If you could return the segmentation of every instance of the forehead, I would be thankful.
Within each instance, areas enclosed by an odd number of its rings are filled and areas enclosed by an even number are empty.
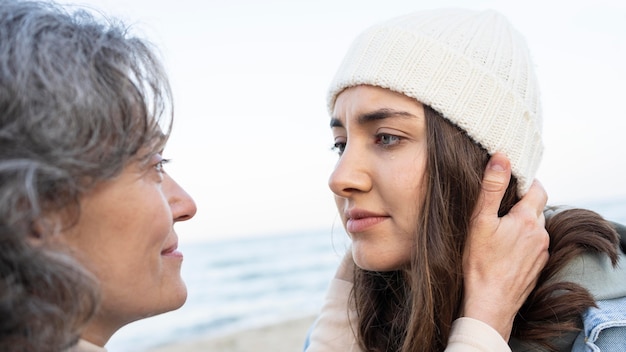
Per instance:
[[[366,85],[360,85],[345,89],[338,96],[334,105],[331,120],[331,127],[344,127],[349,120],[354,120],[360,124],[381,120],[391,117],[415,117],[424,118],[424,106],[418,101],[402,94],[384,88]]]

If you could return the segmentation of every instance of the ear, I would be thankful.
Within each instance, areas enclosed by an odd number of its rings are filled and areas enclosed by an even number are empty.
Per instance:
[[[58,214],[44,216],[34,221],[27,236],[28,243],[34,246],[40,246],[53,241],[57,241],[60,236],[63,222],[61,218]]]
[[[49,237],[49,227],[45,224],[48,222],[44,219],[39,219],[34,221],[28,234],[27,235],[27,242],[31,245],[37,247],[43,245],[46,240],[44,239]]]

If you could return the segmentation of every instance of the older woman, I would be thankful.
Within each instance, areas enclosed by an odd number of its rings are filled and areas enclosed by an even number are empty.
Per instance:
[[[162,153],[169,134],[172,121],[169,83],[158,59],[148,43],[129,35],[128,28],[107,19],[99,20],[85,12],[69,13],[54,4],[5,0],[0,7],[0,262],[0,351],[60,351],[74,346],[80,336],[79,350],[100,350],[117,330],[130,322],[178,308],[186,301],[186,287],[179,274],[183,256],[177,249],[178,237],[172,225],[195,216],[196,208],[192,199],[165,171]]]

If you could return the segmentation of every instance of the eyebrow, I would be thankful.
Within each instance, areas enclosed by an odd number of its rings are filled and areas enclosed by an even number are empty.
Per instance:
[[[380,109],[369,112],[362,114],[357,117],[357,122],[360,124],[365,124],[369,122],[382,120],[393,117],[416,118],[416,116],[408,112],[400,110],[396,110],[387,108]],[[330,127],[344,127],[342,122],[338,118],[334,117],[330,121]]]

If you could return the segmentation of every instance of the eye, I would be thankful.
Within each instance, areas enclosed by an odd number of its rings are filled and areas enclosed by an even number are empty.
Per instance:
[[[338,154],[340,156],[342,155],[345,149],[346,145],[346,143],[344,142],[337,142],[331,147],[331,151],[332,150]]]
[[[164,165],[170,162],[172,160],[170,159],[165,159],[161,158],[154,166],[158,173],[163,173],[165,172],[164,167]]]
[[[375,141],[376,143],[382,145],[380,146],[387,147],[392,146],[397,144],[401,142],[401,137],[394,135],[381,133],[376,135],[376,139]]]

